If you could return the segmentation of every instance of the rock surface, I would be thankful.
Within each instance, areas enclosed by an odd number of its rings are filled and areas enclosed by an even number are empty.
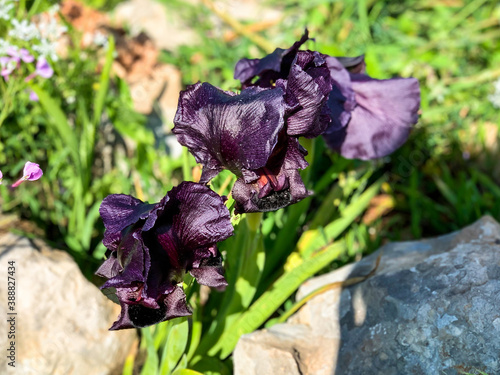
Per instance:
[[[182,45],[191,45],[199,42],[199,37],[190,25],[186,24],[178,14],[169,10],[163,5],[156,1],[150,0],[130,0],[118,4],[114,11],[114,18],[118,23],[127,24],[133,34],[137,34],[143,31],[147,33],[154,41],[156,46],[161,49],[174,50]]]
[[[75,262],[67,253],[49,249],[43,245],[10,233],[0,235],[0,317],[0,347],[3,353],[0,357],[0,365],[1,373],[31,375],[51,374],[56,375],[68,375],[121,374],[124,361],[136,339],[136,331],[109,332],[108,329],[119,314],[120,307],[109,300],[91,283],[84,278]],[[16,290],[15,311],[9,310],[8,299],[8,276],[14,277]],[[9,360],[5,354],[11,346],[10,341],[15,341],[15,368],[8,366]],[[10,316],[15,318],[15,338],[9,339],[7,334],[11,329],[7,320]],[[9,276],[8,261],[15,261],[15,272]],[[13,312],[17,315],[7,315]]]
[[[312,299],[284,324],[243,336],[236,347],[234,358],[236,375],[263,374],[366,375],[435,374],[454,375],[481,370],[491,375],[500,373],[500,225],[490,217],[485,217],[461,231],[433,239],[419,241],[388,244],[375,253],[359,262],[310,280],[299,289],[297,300],[321,286],[369,273],[374,266],[377,257],[382,254],[380,264],[374,275],[365,281],[347,288],[330,290]]]

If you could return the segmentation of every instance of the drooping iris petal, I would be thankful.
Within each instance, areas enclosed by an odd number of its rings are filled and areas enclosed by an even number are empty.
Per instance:
[[[201,283],[221,289],[227,284],[223,276],[222,260],[215,243],[224,240],[233,234],[233,228],[230,222],[230,216],[223,199],[205,185],[188,182],[184,182],[174,188],[157,204],[148,204],[130,196],[122,195],[111,195],[103,201],[100,210],[106,229],[104,243],[111,252],[110,256],[98,270],[97,274],[108,279],[101,288],[115,291],[122,309],[119,319],[110,329],[142,327],[180,316],[191,314],[185,295],[180,285],[186,272],[190,272]]]
[[[279,132],[283,127],[286,106],[283,97],[284,93],[281,89],[265,90],[258,88],[250,88],[242,91],[240,95],[229,92],[225,92],[207,83],[198,83],[191,86],[180,94],[179,105],[174,121],[175,125],[173,131],[177,136],[178,141],[189,149],[199,163],[203,164],[203,172],[200,182],[206,183],[219,172],[225,168],[240,176],[245,176],[244,170],[253,170],[264,167],[276,144]],[[251,173],[246,179],[254,177]]]
[[[106,230],[104,234],[103,244],[110,250],[116,250],[116,247],[122,236],[121,231],[130,226],[148,217],[149,213],[154,206],[153,204],[148,204],[143,202],[138,199],[128,195],[120,194],[114,194],[106,197],[101,204],[99,211]]]
[[[227,286],[227,282],[223,276],[223,271],[222,260],[220,256],[213,257],[200,257],[201,261],[197,262],[189,272],[200,284],[215,288],[219,290]]]
[[[146,277],[150,267],[145,262],[145,248],[141,237],[140,228],[135,228],[131,233],[127,233],[124,237],[112,259],[114,259],[114,263],[107,265],[101,272],[100,268],[96,273],[100,276],[105,276],[105,274],[112,274],[116,272],[102,287],[103,289],[113,287],[131,287],[137,284],[146,282]]]
[[[303,44],[309,39],[307,28],[301,38],[301,39],[293,44],[291,48],[285,49],[277,48],[274,52],[261,59],[247,59],[245,58],[238,61],[235,68],[234,78],[240,80],[243,88],[248,87],[253,79],[255,77],[260,76],[259,80],[255,84],[256,86],[265,87],[271,87],[273,82],[280,78],[285,78],[288,74],[291,65],[299,48]]]
[[[98,269],[95,274],[101,277],[109,279],[114,277],[118,275],[123,269],[119,262],[117,258],[116,252],[113,252],[103,263]]]
[[[128,303],[129,297],[134,295],[132,290],[123,289],[117,292],[122,310],[118,319],[109,330],[117,330],[131,328],[141,328],[156,324],[160,322],[178,317],[187,316],[192,314],[191,310],[187,304],[185,293],[181,287],[177,286],[171,292],[160,299],[158,309],[151,309],[140,304]]]
[[[385,156],[393,152],[405,142],[410,132],[412,125],[418,121],[418,111],[420,103],[420,93],[418,81],[412,78],[400,78],[384,80],[377,80],[361,74],[350,74],[352,88],[355,93],[355,107],[350,112],[350,121],[346,127],[329,129],[323,134],[328,145],[346,158],[367,160]]]

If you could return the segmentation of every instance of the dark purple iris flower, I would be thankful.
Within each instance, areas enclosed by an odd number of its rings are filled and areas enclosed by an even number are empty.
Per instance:
[[[171,190],[158,204],[148,204],[128,195],[116,194],[105,197],[99,210],[106,229],[102,243],[111,251],[110,257],[101,265],[96,274],[108,279],[101,289],[114,288],[122,309],[120,316],[110,329],[114,330],[143,327],[177,317],[190,315],[191,311],[186,301],[186,296],[181,285],[185,273],[189,272],[201,284],[217,288],[224,288],[227,284],[223,276],[222,260],[215,244],[233,235],[229,212],[221,197],[204,185],[190,182],[184,182]]]
[[[299,51],[300,46],[308,39],[307,29],[304,36],[290,48],[286,50],[279,49],[262,59],[242,59],[237,63],[234,76],[241,81],[244,87],[258,86],[263,87],[284,86],[297,79],[297,71],[310,76],[319,89],[314,96],[310,87],[301,85],[303,92],[299,95],[294,92],[299,109],[298,113],[308,114],[307,118],[313,118],[306,135],[312,136],[323,134],[328,145],[346,158],[366,160],[385,156],[393,152],[405,142],[413,125],[417,122],[420,103],[420,91],[418,81],[412,78],[398,78],[383,80],[374,79],[365,74],[365,64],[363,56],[355,57],[332,57],[312,51]],[[307,93],[317,100],[311,102],[309,113],[301,102]],[[325,70],[328,71],[329,80],[325,78]],[[327,94],[322,93],[330,87]],[[324,81],[319,82],[318,76]]]
[[[290,112],[296,112],[296,99],[285,95],[287,89],[285,81],[282,86],[271,89],[256,87],[245,89],[239,94],[221,90],[207,83],[198,83],[190,86],[180,94],[179,105],[174,121],[175,125],[173,130],[181,144],[187,147],[194,156],[197,162],[204,166],[200,182],[205,184],[223,169],[231,170],[238,178],[233,188],[232,194],[236,202],[236,213],[250,212],[273,211],[298,201],[310,195],[299,176],[298,170],[308,167],[304,157],[307,153],[299,144],[297,139],[288,136],[285,121]]]

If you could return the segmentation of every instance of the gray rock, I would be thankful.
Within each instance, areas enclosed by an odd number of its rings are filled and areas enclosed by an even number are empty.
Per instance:
[[[491,375],[500,373],[500,225],[490,217],[484,217],[477,222],[461,231],[433,239],[389,244],[359,262],[310,280],[301,287],[297,295],[298,300],[322,286],[354,277],[368,274],[373,267],[378,256],[382,253],[380,265],[374,276],[358,284],[342,289],[332,289],[312,299],[284,324],[243,336],[236,347],[234,358],[236,375],[244,375],[268,373],[276,374],[399,375],[403,374],[434,375],[457,375],[467,371],[482,370]]]
[[[1,373],[32,375],[55,374],[53,375],[80,374],[121,374],[123,364],[136,339],[136,331],[111,332],[107,330],[119,314],[119,307],[107,299],[98,288],[84,278],[75,262],[67,253],[49,249],[41,243],[36,244],[26,238],[9,233],[0,237],[0,333],[0,347],[3,353],[0,357],[0,365]],[[16,291],[15,310],[11,311],[7,303],[8,289],[8,261],[15,261],[15,281]],[[10,341],[15,341],[15,368],[8,366],[9,360],[5,354],[11,346]],[[15,317],[15,338],[9,339],[7,335],[11,326],[6,320],[11,317]],[[7,315],[13,312],[17,315]]]

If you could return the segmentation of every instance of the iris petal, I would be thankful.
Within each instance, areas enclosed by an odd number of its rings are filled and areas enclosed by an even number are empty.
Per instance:
[[[290,48],[286,49],[277,48],[274,52],[261,59],[242,59],[238,61],[235,67],[234,78],[240,80],[244,88],[250,86],[251,81],[258,76],[261,78],[254,84],[261,87],[271,87],[273,82],[280,78],[285,78],[288,74],[291,65],[300,46],[306,42],[309,38],[307,29],[306,29],[300,40],[294,43]]]
[[[355,94],[356,106],[350,113],[351,117],[347,127],[327,130],[324,135],[327,144],[346,158],[367,160],[386,156],[393,152],[406,141],[413,125],[418,121],[418,111],[420,103],[420,91],[418,81],[412,78],[400,78],[384,80],[377,80],[361,74],[351,74],[352,87]]]
[[[293,95],[300,106],[287,120],[287,134],[293,136],[304,136],[310,138],[316,137],[324,132],[331,120],[325,108],[328,96],[332,89],[332,81],[330,77],[330,73],[325,61],[317,52],[306,51],[304,52],[298,52],[295,60],[290,70],[287,86],[287,95]]]
[[[175,126],[173,130],[181,144],[187,147],[195,157],[196,161],[204,165],[204,172],[200,182],[205,183],[217,172],[225,168],[241,176],[241,169],[256,169],[265,165],[277,141],[278,134],[284,125],[284,118],[285,106],[282,89],[266,90],[258,88],[252,88],[245,90],[239,95],[221,90],[207,83],[196,83],[180,94],[179,107],[174,120]]]

